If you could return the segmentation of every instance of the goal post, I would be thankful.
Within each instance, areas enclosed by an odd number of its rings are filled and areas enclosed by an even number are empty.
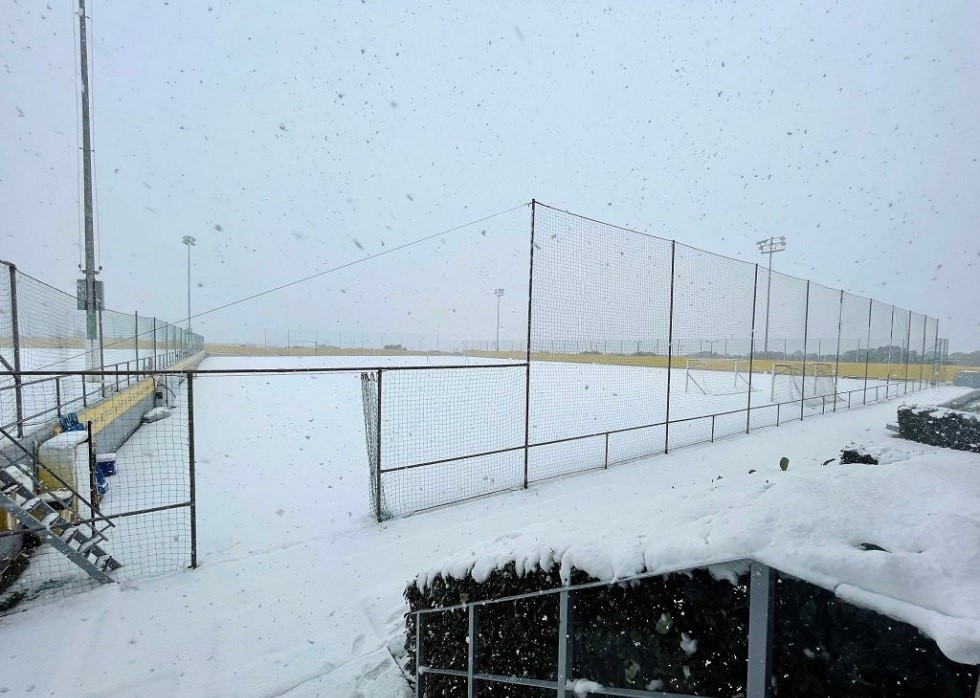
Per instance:
[[[730,358],[687,358],[685,364],[685,392],[703,395],[722,395],[748,392],[750,384],[748,373],[748,361],[744,359]]]
[[[770,399],[772,403],[780,403],[814,399],[817,402],[822,402],[824,397],[836,395],[836,379],[833,363],[815,362],[803,364],[803,362],[777,362],[772,365],[772,379]]]

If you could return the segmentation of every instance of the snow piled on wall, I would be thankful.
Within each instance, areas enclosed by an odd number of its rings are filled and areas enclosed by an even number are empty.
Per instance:
[[[749,557],[837,593],[843,599],[919,627],[954,661],[980,664],[980,463],[975,455],[945,451],[923,453],[890,444],[876,449],[885,459],[880,466],[832,464],[820,469],[757,472],[728,476],[707,485],[653,492],[645,499],[596,503],[574,517],[538,523],[516,533],[496,538],[470,552],[451,557],[418,577],[417,584],[425,586],[436,576],[473,576],[478,582],[513,560],[519,572],[558,567],[566,582],[575,568],[601,580],[615,580],[647,572],[667,572]],[[862,549],[864,543],[885,549]]]

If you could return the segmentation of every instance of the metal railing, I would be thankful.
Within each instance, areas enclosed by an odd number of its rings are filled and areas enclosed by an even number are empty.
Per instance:
[[[179,327],[136,312],[122,313],[106,309],[98,309],[97,338],[88,340],[83,321],[85,312],[75,297],[18,270],[13,263],[0,260],[7,269],[7,274],[0,274],[0,426],[14,429],[18,438],[23,437],[28,426],[36,426],[33,421],[51,415],[59,417],[73,407],[85,407],[124,387],[120,374],[116,375],[114,384],[101,383],[93,389],[84,384],[71,388],[58,378],[43,378],[26,383],[22,380],[25,371],[49,368],[71,370],[73,363],[84,359],[90,370],[108,372],[154,370],[169,366],[203,348],[203,337]],[[48,393],[51,398],[41,405],[24,404],[26,393]],[[133,357],[106,363],[106,351]],[[14,404],[7,406],[3,399],[12,392]],[[48,380],[55,381],[52,391],[43,383]]]
[[[415,624],[415,660],[416,672],[415,695],[421,698],[426,695],[425,680],[427,676],[443,676],[466,680],[467,696],[476,696],[479,684],[494,684],[531,687],[554,692],[555,698],[569,698],[576,695],[572,661],[575,630],[574,595],[585,590],[611,587],[619,583],[690,572],[693,568],[636,575],[615,582],[595,581],[436,608],[414,610],[410,614]],[[481,670],[478,659],[481,653],[480,636],[480,611],[489,606],[558,595],[558,648],[555,672],[556,680],[550,680],[486,673]],[[727,564],[743,564],[748,565],[750,578],[749,591],[748,658],[746,670],[747,698],[765,698],[771,694],[772,676],[772,642],[775,596],[775,570],[761,563],[747,560],[738,560]],[[427,664],[425,636],[425,618],[431,614],[462,612],[467,613],[466,671]],[[601,694],[626,698],[680,698],[684,695],[660,691],[603,686]],[[611,662],[620,658],[609,657]],[[586,680],[590,677],[576,677]]]
[[[815,416],[850,409],[904,396],[918,387],[915,381],[901,381],[814,396],[804,396],[794,400],[750,406],[707,414],[676,418],[622,428],[604,430],[554,439],[527,442],[506,447],[459,454],[392,467],[385,467],[379,453],[377,469],[373,474],[377,482],[373,490],[375,513],[382,519],[385,475],[510,453],[527,452],[556,445],[602,438],[604,456],[602,462],[582,470],[603,469],[640,460],[676,449],[711,443],[717,440],[749,433],[755,429],[773,427]],[[661,447],[616,460],[609,460],[610,438],[651,429],[663,429],[664,435]],[[377,367],[366,369],[338,369],[345,371],[370,371],[379,375],[404,371],[437,370],[506,369],[527,367],[522,363],[481,365],[414,367]],[[711,425],[706,438],[680,443],[670,440],[670,426],[705,421]],[[745,415],[745,427],[729,433],[718,435],[715,430],[718,418]],[[384,382],[380,379],[377,395],[377,420],[379,425],[383,423]],[[765,424],[753,423],[752,416],[766,411],[775,411],[775,423]],[[524,478],[526,482],[541,482],[552,477],[535,479],[528,473],[529,457],[524,458]],[[379,427],[376,438],[379,451],[384,429]],[[313,369],[300,369],[308,373]]]
[[[26,436],[30,427],[42,425],[52,418],[58,418],[72,411],[72,407],[86,408],[113,393],[121,390],[146,377],[137,377],[142,373],[155,371],[162,367],[170,366],[187,357],[188,351],[176,350],[149,357],[107,365],[98,375],[113,377],[111,384],[101,380],[97,383],[86,382],[85,377],[93,374],[59,373],[55,375],[40,377],[24,382],[21,374],[13,374],[14,382],[0,386],[0,400],[6,391],[14,391],[19,394],[17,401],[21,411],[14,420],[0,425],[5,430],[15,429],[18,437]],[[29,414],[23,414],[23,394],[25,390],[36,386],[40,392],[53,396],[54,404]],[[74,391],[65,389],[65,383],[74,381],[80,382],[80,388]],[[43,390],[48,383],[53,383],[53,391]],[[39,418],[46,418],[36,423]]]

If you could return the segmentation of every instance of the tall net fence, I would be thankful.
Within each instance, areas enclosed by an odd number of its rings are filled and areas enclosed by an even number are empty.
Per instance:
[[[663,397],[666,385],[670,327],[670,283],[673,251],[670,241],[634,234],[614,226],[598,226],[586,219],[543,216],[535,219],[531,314],[529,439],[535,446],[529,453],[529,480],[536,480],[555,476],[608,458],[621,462],[647,449],[649,443],[662,439],[667,413]],[[613,408],[626,399],[632,406],[629,415]],[[566,452],[575,454],[563,464],[556,459]],[[643,365],[661,366],[660,371],[644,371]]]
[[[101,380],[69,374],[73,371],[125,371],[157,370],[171,366],[203,349],[203,337],[178,326],[137,312],[123,313],[107,309],[95,311],[90,329],[87,312],[77,298],[18,270],[5,262],[0,269],[0,424],[21,436],[70,412],[76,412],[104,399],[122,387],[127,380],[123,373]],[[64,373],[36,376],[19,376],[19,371],[62,371]]]
[[[380,460],[375,512],[383,518],[570,473],[617,464],[682,447],[900,396],[940,379],[938,320],[772,270],[535,203],[533,207],[529,317],[525,384],[520,364],[467,375],[406,373],[397,377],[386,372],[373,399],[380,403]]]
[[[487,365],[483,366],[386,368],[362,375],[362,395],[368,448],[373,505],[380,518],[400,516],[425,508],[519,487],[524,484],[524,466],[526,365]]]

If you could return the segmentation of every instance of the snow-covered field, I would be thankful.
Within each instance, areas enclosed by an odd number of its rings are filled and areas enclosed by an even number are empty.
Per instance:
[[[954,589],[928,607],[931,626],[980,634],[979,599],[961,584],[964,569],[980,566],[980,473],[972,456],[901,442],[896,462],[880,467],[821,466],[851,441],[895,444],[883,426],[895,418],[896,401],[790,423],[737,438],[562,479],[377,525],[370,514],[360,379],[357,374],[210,376],[195,381],[199,568],[95,589],[0,619],[0,639],[15,670],[0,674],[0,691],[10,695],[149,696],[403,696],[408,690],[393,655],[400,653],[404,585],[421,572],[488,564],[503,555],[532,555],[550,542],[606,576],[627,572],[637,562],[668,565],[698,554],[697,560],[765,551],[764,541],[811,540],[813,549],[799,552],[796,571],[827,563],[831,574],[848,583],[848,597],[861,600],[859,581],[893,575],[887,593],[904,608],[926,603],[923,594]],[[861,563],[871,566],[860,580],[848,579],[842,540],[865,537],[898,554],[878,563],[862,551]],[[201,368],[322,365],[322,358],[209,359]],[[664,545],[630,543],[630,535],[654,524]],[[933,402],[964,393],[964,389],[943,388],[908,397]],[[333,365],[359,366],[359,357],[337,357]],[[552,402],[567,412],[583,401]],[[777,467],[783,454],[792,460],[787,473]],[[620,537],[617,541],[597,540],[603,530]],[[533,407],[547,423],[547,402]],[[947,558],[953,547],[962,553],[956,561]],[[385,358],[386,366],[412,359]],[[770,535],[782,525],[786,536]]]

